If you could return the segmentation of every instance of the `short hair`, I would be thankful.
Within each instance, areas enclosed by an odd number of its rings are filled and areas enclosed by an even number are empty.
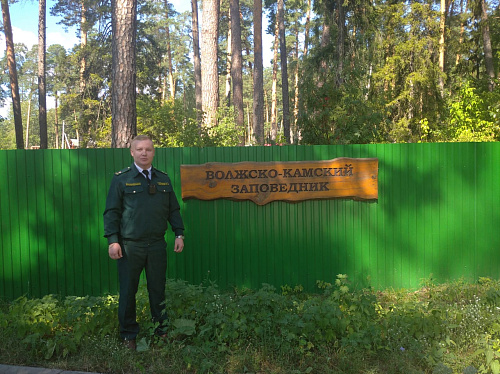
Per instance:
[[[153,142],[151,138],[147,135],[138,135],[132,139],[130,146],[131,149],[132,147],[135,142],[147,140],[151,141],[153,143]],[[154,148],[154,144],[153,144],[153,148]]]

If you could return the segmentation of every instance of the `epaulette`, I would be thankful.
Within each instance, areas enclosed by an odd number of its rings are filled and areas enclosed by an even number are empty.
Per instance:
[[[119,171],[115,172],[115,175],[121,175],[121,174],[129,172],[131,169],[131,167],[128,167]]]
[[[154,168],[155,171],[157,172],[168,176],[167,172],[162,171],[158,169]]]

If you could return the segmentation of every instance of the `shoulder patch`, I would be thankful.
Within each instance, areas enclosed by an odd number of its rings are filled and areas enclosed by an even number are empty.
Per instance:
[[[115,175],[120,175],[124,173],[129,172],[131,169],[131,167],[128,167],[119,171],[115,172]]]

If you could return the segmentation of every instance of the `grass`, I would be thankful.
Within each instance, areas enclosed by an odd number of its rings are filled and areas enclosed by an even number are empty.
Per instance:
[[[142,329],[138,339],[138,352],[130,352],[122,347],[117,332],[117,297],[60,297],[49,295],[41,299],[20,298],[13,302],[0,303],[0,362],[5,364],[108,373],[381,373],[466,373],[500,373],[500,281],[483,277],[473,284],[460,281],[437,285],[427,282],[418,290],[391,290],[353,289],[345,275],[339,275],[334,283],[318,282],[317,294],[304,293],[301,288],[284,286],[279,290],[265,284],[260,290],[237,290],[222,292],[214,285],[191,285],[181,281],[168,280],[167,285],[166,305],[171,323],[168,342],[151,337],[155,326],[150,322],[147,292],[142,285],[138,294],[138,317]]]

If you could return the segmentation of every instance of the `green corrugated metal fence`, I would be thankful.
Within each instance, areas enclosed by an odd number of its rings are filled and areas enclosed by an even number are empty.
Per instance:
[[[173,235],[169,232],[169,276],[197,284],[209,278],[223,288],[232,286],[258,288],[264,283],[294,286],[300,284],[307,290],[314,290],[316,280],[333,281],[338,273],[348,274],[355,283],[377,287],[416,287],[431,276],[438,281],[462,278],[473,280],[480,276],[498,277],[500,273],[499,251],[500,247],[500,143],[442,143],[438,144],[383,144],[375,145],[157,149],[155,166],[169,173],[180,199],[180,165],[211,162],[328,160],[339,157],[379,158],[379,198],[377,202],[364,202],[349,200],[323,200],[288,203],[279,201],[260,206],[249,201],[235,202],[227,200],[204,201],[188,200],[180,203],[186,227],[185,251],[180,255],[172,252]],[[129,151],[125,149],[84,150],[66,150],[0,151],[0,173],[4,176],[0,186],[0,298],[11,299],[24,294],[37,297],[52,293],[64,295],[97,295],[117,292],[117,274],[114,262],[108,258],[106,241],[103,237],[102,213],[112,173],[132,163]]]

